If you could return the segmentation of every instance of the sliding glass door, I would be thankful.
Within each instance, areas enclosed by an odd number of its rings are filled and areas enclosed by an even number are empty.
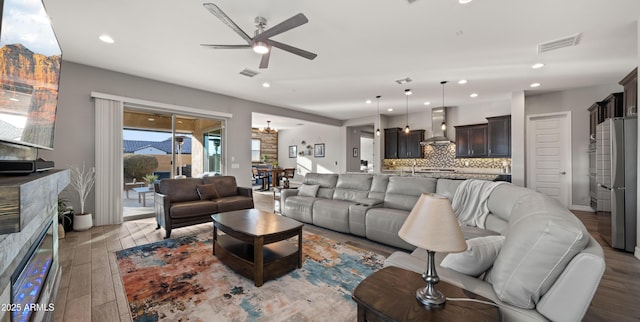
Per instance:
[[[220,175],[224,174],[223,140],[224,120],[166,113],[158,113],[151,110],[128,107],[125,105],[123,116],[123,169],[124,185],[123,195],[124,215],[125,219],[131,219],[149,216],[153,216],[154,206],[152,181],[157,179],[199,177],[205,175]]]

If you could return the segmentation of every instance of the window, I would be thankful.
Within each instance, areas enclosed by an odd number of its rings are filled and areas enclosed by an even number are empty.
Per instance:
[[[260,162],[261,160],[260,156],[261,148],[261,140],[259,139],[252,139],[251,150],[251,158],[252,162]]]

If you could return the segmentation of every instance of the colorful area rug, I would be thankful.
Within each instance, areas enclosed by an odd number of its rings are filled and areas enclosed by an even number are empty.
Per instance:
[[[237,274],[219,261],[212,253],[212,233],[161,241],[116,252],[120,273],[134,321],[355,321],[357,312],[356,305],[351,298],[351,293],[362,279],[382,267],[384,257],[370,252],[311,233],[303,232],[303,253],[305,258],[303,267],[279,278],[265,282],[262,287],[255,287],[253,282]]]

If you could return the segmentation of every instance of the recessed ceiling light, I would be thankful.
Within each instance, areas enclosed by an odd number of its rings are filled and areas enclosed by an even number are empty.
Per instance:
[[[543,63],[536,63],[532,65],[531,68],[534,69],[538,69],[543,67],[546,65]]]
[[[530,87],[538,87],[542,84],[538,83],[534,83],[530,84]]]
[[[469,95],[471,96],[469,97],[473,98],[478,97],[478,94],[477,93],[473,93]]]
[[[424,104],[425,105],[429,105],[432,104],[428,101],[425,101]]]
[[[100,35],[99,38],[102,42],[110,44],[112,44],[114,43],[114,39],[108,35],[104,34],[102,35]]]
[[[387,110],[388,112],[392,112],[393,110],[393,108],[388,108]]]
[[[467,4],[471,2],[473,0],[458,0],[459,4]]]
[[[19,102],[19,99],[11,97],[9,100],[15,102]]]
[[[366,104],[370,104],[373,102],[370,100],[366,100],[365,102]]]
[[[270,87],[270,83],[266,82],[265,82],[261,85],[265,88],[269,88]]]
[[[461,84],[466,84],[467,82],[467,80],[463,79],[462,79],[458,81],[458,84],[463,85]]]

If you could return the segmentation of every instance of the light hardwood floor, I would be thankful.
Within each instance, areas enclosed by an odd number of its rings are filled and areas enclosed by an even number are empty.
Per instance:
[[[71,232],[59,241],[59,252],[62,277],[53,315],[53,321],[109,321],[131,321],[129,310],[116,262],[114,251],[161,240],[163,236],[163,230],[156,230],[155,218],[147,218],[116,225],[96,227],[84,232]],[[640,293],[640,261],[630,254],[610,249],[595,232],[596,228],[595,215],[587,212],[574,212],[585,224],[602,245],[605,250],[607,269],[592,303],[583,321],[640,321],[640,308],[637,304]],[[307,225],[306,230],[324,235],[339,241],[350,243],[386,256],[393,252],[394,248],[379,244],[360,238]],[[196,234],[201,232],[212,231],[211,223],[173,230],[172,238]],[[273,212],[272,196],[268,194],[254,194],[256,208]]]

